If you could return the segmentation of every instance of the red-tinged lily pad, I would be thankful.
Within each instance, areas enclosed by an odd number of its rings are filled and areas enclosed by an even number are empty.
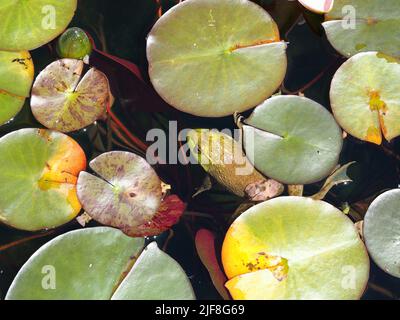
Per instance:
[[[12,51],[27,50],[35,49],[49,42],[58,36],[67,26],[73,18],[77,5],[77,0],[36,0],[22,1],[6,0],[0,2],[0,28],[1,32],[0,43],[0,50]]]
[[[58,132],[40,129],[20,129],[0,138],[0,221],[15,228],[31,231],[57,227],[70,221],[80,212],[81,207],[76,194],[76,184],[78,173],[86,168],[86,157],[80,146],[70,137]]]
[[[132,153],[116,151],[103,154],[91,161],[90,166],[97,176],[82,171],[79,176],[77,190],[78,196],[87,214],[100,223],[118,228],[130,236],[156,235],[160,233],[177,222],[185,207],[181,200],[175,196],[171,196],[162,201],[162,195],[161,182],[154,170],[144,159]]]
[[[227,232],[222,249],[222,259],[225,271],[229,279],[226,285],[234,299],[296,299],[300,300],[317,299],[359,299],[363,293],[368,281],[369,271],[369,260],[367,252],[352,221],[342,212],[326,202],[300,197],[280,197],[259,204],[249,209],[236,219]]]
[[[181,266],[173,259],[157,247],[156,243],[151,243],[144,249],[144,238],[132,238],[115,229],[106,227],[95,227],[68,232],[50,241],[40,248],[25,264],[21,269],[14,280],[6,296],[6,300],[99,300],[174,299],[191,299],[195,298],[190,282]]]
[[[252,2],[245,0],[186,0],[173,7],[156,22],[147,39],[147,55],[149,63],[149,73],[152,84],[163,99],[179,110],[198,116],[211,117],[220,117],[250,109],[272,95],[283,81],[287,69],[286,43],[281,42],[277,25],[266,11]]]
[[[341,66],[334,76],[332,82],[330,92],[330,99],[333,112],[335,117],[338,122],[346,132],[359,139],[381,145],[384,136],[386,140],[390,141],[400,135],[400,89],[400,60],[375,52],[360,53],[352,57]]]
[[[42,124],[48,128],[64,132],[69,132],[78,130],[91,124],[106,114],[107,103],[111,103],[111,99],[109,85],[107,77],[101,72],[93,67],[87,73],[83,75],[84,64],[82,60],[70,59],[62,59],[52,63],[48,66],[39,74],[34,83],[32,91],[31,104],[32,111],[36,119]]]
[[[16,52],[10,52],[0,51],[0,125],[4,124],[16,115],[21,109],[27,97],[29,97],[30,91],[32,85],[34,73],[34,67],[31,56],[28,51]]]
[[[363,228],[363,234],[368,251],[373,259],[380,268],[386,272],[396,277],[400,278],[400,252],[399,248],[400,244],[400,189],[393,189],[382,194],[374,200],[368,209],[364,219]]]
[[[334,4],[334,0],[299,0],[299,1],[304,7],[313,12],[320,14],[327,13],[332,10]]]

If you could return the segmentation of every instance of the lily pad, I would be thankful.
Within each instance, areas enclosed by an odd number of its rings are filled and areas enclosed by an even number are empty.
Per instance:
[[[31,231],[57,227],[70,221],[80,212],[81,207],[76,194],[76,184],[78,173],[86,168],[86,158],[83,150],[73,139],[61,133],[40,129],[22,129],[8,134],[0,139],[0,194],[0,221],[15,228]]]
[[[327,36],[332,45],[343,55],[349,57],[360,52],[373,51],[378,51],[393,56],[400,57],[400,39],[399,35],[400,19],[400,2],[397,0],[386,0],[383,2],[380,0],[335,0],[333,8],[326,16],[327,21],[323,23]]]
[[[299,0],[299,1],[304,7],[313,12],[320,14],[327,13],[332,10],[334,4],[334,0]]]
[[[49,129],[57,130],[63,132],[69,132],[78,130],[91,124],[106,114],[107,103],[111,103],[110,89],[107,77],[102,72],[92,67],[87,73],[83,75],[84,64],[82,60],[70,59],[62,59],[54,62],[49,65],[39,74],[34,83],[32,91],[31,106],[33,114],[38,121]]]
[[[160,208],[162,195],[161,182],[157,175],[150,165],[142,158],[132,153],[117,151],[113,151],[101,155],[90,162],[90,167],[98,175],[96,176],[86,172],[81,172],[79,176],[77,190],[78,197],[85,211],[94,219],[102,224],[119,228],[125,233],[132,236],[141,235],[145,232],[146,228],[154,230],[155,225],[152,224],[152,218],[157,219],[156,215],[159,209],[164,212],[165,209]],[[182,214],[184,206],[179,208]]]
[[[265,175],[280,182],[293,185],[313,183],[322,179],[329,175],[337,164],[342,145],[342,132],[331,114],[323,107],[317,103],[307,98],[296,96],[276,96],[266,101],[255,109],[251,116],[246,120],[243,129],[244,146],[247,156],[257,169]]]
[[[149,62],[149,74],[154,87],[164,100],[179,110],[198,116],[211,117],[220,117],[250,109],[272,95],[283,81],[287,67],[286,44],[280,41],[278,28],[273,20],[265,10],[248,0],[187,0],[175,6],[161,17],[150,32],[147,42],[147,55]]]
[[[77,0],[33,0],[25,1],[3,0],[0,5],[0,30],[2,30],[2,35],[0,39],[0,50],[12,51],[31,50],[39,47],[51,41],[63,32],[73,18],[77,5]]]
[[[14,52],[10,52],[0,51],[0,125],[4,124],[16,115],[21,109],[27,97],[29,96],[34,74],[34,67],[31,56],[28,51]]]
[[[400,253],[399,249],[400,243],[400,189],[393,189],[382,194],[373,201],[366,214],[363,225],[363,234],[368,251],[375,262],[382,270],[396,277],[400,278]]]
[[[190,283],[181,267],[170,257],[158,249],[155,243],[150,244],[142,253],[144,242],[143,238],[132,238],[128,237],[118,230],[106,227],[98,227],[69,232],[57,237],[40,248],[26,263],[21,269],[14,280],[5,299],[12,300],[85,300],[132,299],[195,299]],[[141,285],[139,290],[137,285]]]
[[[381,144],[383,135],[389,141],[400,135],[400,92],[398,89],[400,85],[400,60],[375,52],[369,52],[355,55],[342,65],[336,73],[332,81],[330,93],[331,106],[336,119],[345,131],[357,138],[377,144]]]
[[[222,259],[225,271],[229,279],[226,285],[234,299],[356,299],[360,298],[367,284],[369,273],[369,260],[368,255],[353,223],[343,213],[326,202],[300,197],[279,197],[254,206],[237,218],[228,231],[223,244]]]

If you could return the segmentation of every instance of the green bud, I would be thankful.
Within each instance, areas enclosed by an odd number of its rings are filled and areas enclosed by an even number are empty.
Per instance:
[[[86,56],[91,54],[92,50],[92,45],[86,33],[82,29],[75,27],[66,30],[59,38],[57,42],[57,51],[58,55],[62,58],[82,59]]]

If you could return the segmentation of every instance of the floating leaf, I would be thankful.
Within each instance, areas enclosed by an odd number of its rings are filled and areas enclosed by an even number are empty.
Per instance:
[[[243,133],[244,145],[247,156],[257,169],[267,176],[281,182],[289,184],[308,184],[321,180],[332,172],[337,163],[342,146],[342,132],[329,112],[317,103],[307,98],[296,96],[277,96],[268,100],[256,108],[243,127]]]
[[[243,153],[241,145],[228,135],[216,130],[200,129],[189,131],[187,137],[189,146],[192,154],[207,172],[229,191],[241,197],[247,196],[251,198],[256,198],[255,201],[263,201],[277,196],[283,192],[283,185],[275,181],[266,178],[257,171]]]
[[[332,11],[326,17],[326,21],[323,25],[329,40],[334,47],[343,55],[349,57],[359,52],[374,51],[379,51],[386,54],[400,57],[400,40],[399,36],[400,16],[400,2],[397,0],[385,0],[384,2],[380,0],[335,0]]]
[[[61,35],[57,41],[57,53],[61,58],[82,59],[91,54],[92,50],[92,45],[90,40],[87,34],[82,29],[75,27],[68,29]]]
[[[336,73],[332,81],[330,93],[331,105],[335,118],[345,131],[359,139],[371,142],[379,145],[382,141],[382,135],[389,141],[400,135],[400,92],[398,89],[400,85],[400,61],[385,55],[375,52],[369,52],[355,55],[342,65]]]
[[[149,62],[149,72],[152,83],[159,94],[171,105],[182,111],[199,116],[216,117],[230,115],[253,107],[273,94],[282,82],[285,75],[287,63],[285,51],[287,45],[280,41],[278,28],[269,14],[256,4],[246,0],[189,0],[181,3],[172,8],[159,19],[150,33],[147,42],[147,55]]]
[[[34,74],[34,68],[31,56],[28,51],[16,52],[8,52],[0,51],[0,125],[1,125],[13,118],[21,109],[27,97],[29,96]]]
[[[212,281],[215,287],[221,296],[225,300],[230,300],[229,295],[224,285],[227,280],[225,275],[220,268],[219,263],[216,256],[215,249],[215,235],[210,231],[206,229],[200,229],[196,234],[195,241],[196,249],[199,256],[202,262],[207,269],[210,275]]]
[[[162,251],[158,249],[157,244],[153,241],[140,256],[125,279],[123,281],[114,294],[112,300],[194,300],[195,296],[189,280],[184,271],[178,263],[168,255]]]
[[[369,272],[369,260],[364,246],[353,223],[343,213],[326,202],[300,197],[279,197],[254,206],[241,215],[231,226],[227,233],[222,250],[222,259],[225,271],[229,279],[226,285],[234,299],[356,299],[360,298],[367,284]]]
[[[110,92],[107,77],[101,72],[92,67],[82,78],[84,64],[82,60],[68,59],[62,59],[52,63],[48,66],[39,74],[34,83],[32,91],[31,104],[32,111],[36,119],[41,123],[48,128],[64,132],[71,132],[86,127],[105,115],[106,111],[107,103],[110,103]]]
[[[105,227],[96,227],[66,233],[52,240],[40,248],[25,264],[15,278],[7,294],[6,299],[11,300],[96,300],[119,299],[165,299],[169,297],[173,299],[193,299],[194,295],[190,283],[181,267],[170,257],[158,249],[155,243],[150,244],[142,253],[144,242],[143,238],[129,238],[118,230]]]
[[[2,33],[0,40],[0,50],[12,51],[27,50],[31,50],[39,47],[49,42],[58,36],[67,26],[73,18],[77,5],[77,0],[30,0],[28,1],[3,1],[0,5],[0,29]]]
[[[90,167],[98,176],[82,171],[78,180],[77,193],[84,209],[91,217],[102,224],[119,228],[125,233],[131,236],[158,234],[176,223],[186,206],[177,197],[169,196],[161,203],[162,192],[160,179],[150,165],[142,158],[132,153],[117,151],[113,151],[101,155],[89,163]]]
[[[334,0],[299,0],[299,1],[304,7],[313,12],[320,14],[327,13],[332,10],[334,4]]]
[[[76,184],[78,173],[86,168],[86,157],[80,146],[71,138],[61,133],[40,129],[20,129],[0,138],[0,194],[0,221],[10,226],[20,229],[32,231],[56,227],[66,223],[74,218],[80,212],[81,206],[76,195]]]
[[[382,270],[396,277],[400,278],[400,253],[399,249],[400,241],[400,189],[395,189],[385,192],[376,198],[369,207],[364,219],[363,228],[363,234],[368,251],[375,262]]]

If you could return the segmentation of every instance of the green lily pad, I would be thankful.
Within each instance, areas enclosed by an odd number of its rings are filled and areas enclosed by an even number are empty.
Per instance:
[[[243,129],[244,146],[247,156],[257,169],[266,176],[287,184],[307,184],[316,182],[328,176],[337,164],[342,145],[342,133],[331,114],[319,104],[307,98],[296,96],[277,96],[266,101],[255,109],[251,116],[246,120]]]
[[[61,133],[39,129],[22,129],[6,135],[0,139],[0,221],[15,228],[31,231],[57,227],[70,221],[80,212],[81,206],[76,195],[76,184],[78,173],[86,168],[86,158],[83,150],[73,139]]]
[[[400,2],[397,0],[385,0],[384,2],[380,0],[335,0],[333,8],[326,16],[326,21],[323,25],[329,40],[334,47],[343,55],[349,57],[360,52],[373,51],[378,51],[393,56],[400,57],[400,39],[399,35],[400,21]]]
[[[27,97],[29,96],[34,74],[34,68],[31,56],[28,51],[14,52],[10,52],[0,51],[0,125],[5,123],[15,116],[21,109]]]
[[[351,220],[340,211],[328,203],[301,197],[279,197],[259,204],[249,209],[234,221],[227,233],[222,247],[222,262],[229,281],[225,284],[234,299],[359,299],[363,293],[368,281],[369,271],[369,260],[368,255],[355,227]]]
[[[256,4],[246,0],[187,0],[175,6],[161,17],[150,32],[147,42],[147,55],[149,62],[149,72],[152,83],[159,94],[171,105],[182,111],[199,116],[212,117],[220,117],[247,110],[260,103],[274,93],[284,79],[287,65],[286,52],[286,44],[280,41],[278,28],[269,14]]]
[[[117,151],[113,151],[101,155],[90,162],[90,167],[98,175],[96,176],[86,172],[81,172],[78,179],[77,191],[78,197],[85,211],[94,219],[102,224],[119,228],[125,233],[129,235],[134,236],[143,232],[141,229],[143,225],[147,225],[155,216],[160,207],[162,194],[161,182],[157,175],[150,165],[142,158],[132,153]]]
[[[336,119],[345,131],[357,138],[377,144],[381,144],[383,135],[389,141],[400,135],[400,92],[398,89],[400,85],[400,61],[388,56],[375,52],[369,52],[355,55],[342,65],[336,73],[332,81],[330,93],[331,106]]]
[[[181,267],[170,257],[158,249],[155,243],[150,244],[142,253],[144,242],[143,238],[132,238],[128,237],[118,230],[106,227],[98,227],[69,232],[57,237],[40,248],[26,263],[21,269],[14,280],[5,299],[12,300],[85,300],[132,299],[166,299],[170,297],[174,299],[195,299],[190,283]],[[138,289],[138,283],[143,285]],[[145,283],[139,283],[145,279]]]
[[[73,18],[77,5],[77,0],[32,0],[26,1],[4,0],[0,4],[0,29],[2,33],[0,40],[0,50],[12,51],[31,50],[39,47],[49,42],[62,33]]]
[[[396,277],[400,278],[400,253],[399,249],[400,241],[400,189],[393,189],[382,194],[373,201],[368,210],[364,219],[363,230],[363,234],[368,251],[375,262],[382,270]]]
[[[78,130],[91,124],[106,114],[107,103],[110,103],[110,90],[107,77],[97,69],[92,68],[82,77],[84,65],[83,60],[69,59],[62,59],[52,63],[48,66],[39,74],[34,83],[32,91],[31,106],[33,114],[38,121],[49,129],[57,130],[63,132],[69,132]]]

